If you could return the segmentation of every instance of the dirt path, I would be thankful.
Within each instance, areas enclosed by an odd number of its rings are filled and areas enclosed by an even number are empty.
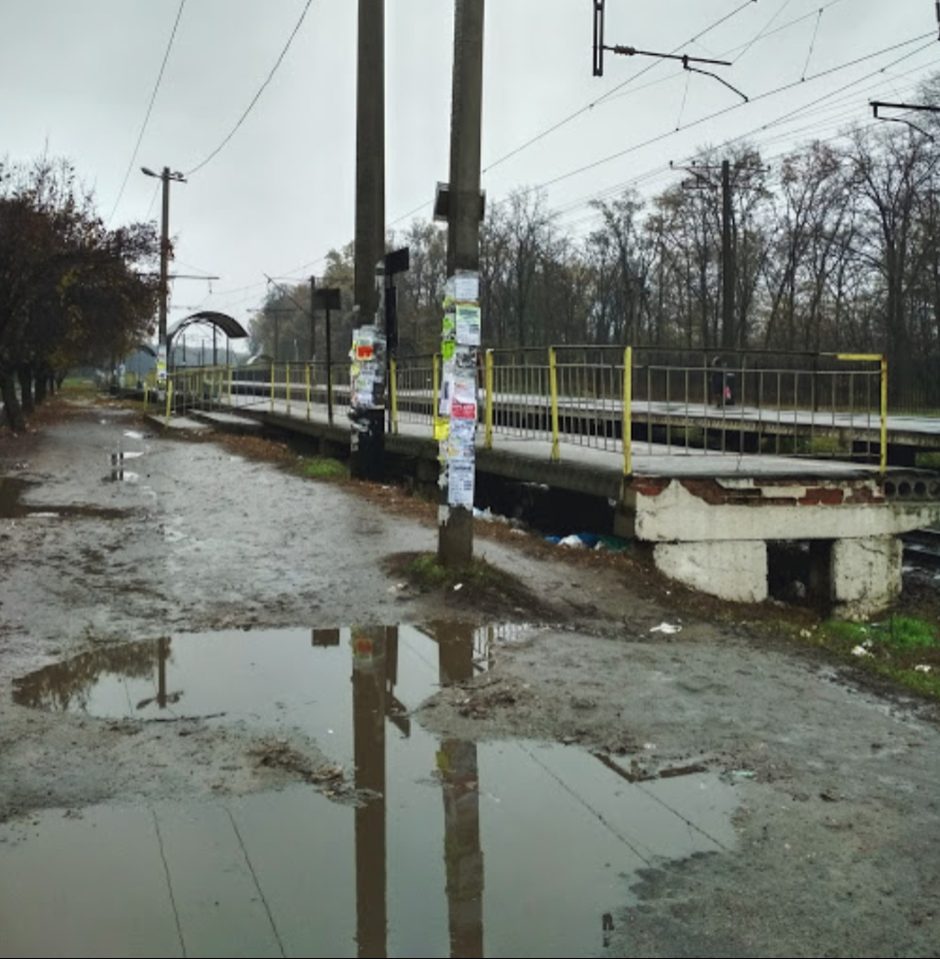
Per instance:
[[[243,458],[220,442],[171,439],[152,434],[130,412],[108,405],[70,405],[33,435],[0,438],[0,476],[7,477],[0,503],[0,821],[23,822],[42,809],[81,809],[97,803],[245,795],[280,785],[331,763],[329,744],[295,734],[278,747],[304,762],[258,763],[270,736],[250,723],[222,726],[194,719],[178,724],[102,719],[76,712],[53,713],[14,704],[13,680],[45,665],[129,642],[210,630],[424,623],[441,620],[530,623],[494,645],[489,671],[436,693],[412,717],[437,736],[479,741],[516,737],[576,743],[609,759],[629,782],[645,782],[698,769],[716,773],[735,788],[734,842],[718,852],[655,862],[623,884],[621,908],[611,915],[604,939],[611,955],[937,955],[940,932],[940,741],[934,706],[864,687],[822,658],[791,647],[772,628],[736,622],[734,610],[709,623],[709,606],[682,602],[637,563],[582,556],[570,561],[517,533],[477,537],[477,554],[527,587],[529,598],[492,600],[470,589],[419,591],[392,571],[390,555],[435,549],[432,510],[409,504],[396,491],[371,488],[363,496],[339,485],[307,481],[271,464]],[[112,452],[125,453],[123,477],[112,473]],[[653,631],[661,623],[682,626],[677,633]]]

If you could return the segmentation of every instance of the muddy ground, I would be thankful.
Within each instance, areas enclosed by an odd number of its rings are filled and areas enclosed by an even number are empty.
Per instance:
[[[41,809],[81,809],[92,804],[240,794],[269,789],[330,766],[328,745],[297,737],[272,749],[264,729],[189,721],[180,726],[44,712],[13,704],[13,680],[43,665],[119,642],[226,628],[424,623],[442,619],[536,624],[520,639],[497,646],[491,671],[434,695],[412,717],[437,734],[477,740],[517,737],[573,742],[613,756],[638,778],[693,765],[717,772],[735,783],[742,801],[734,817],[737,845],[723,852],[658,863],[624,885],[622,908],[611,917],[608,955],[743,955],[940,955],[940,738],[937,706],[872,683],[792,638],[808,621],[771,604],[759,609],[721,607],[663,583],[638,556],[573,555],[508,527],[479,523],[475,550],[498,572],[488,584],[422,589],[406,579],[399,555],[435,549],[434,509],[392,488],[311,481],[292,473],[286,449],[218,438],[162,436],[117,403],[59,400],[26,436],[0,435],[0,476],[6,477],[0,522],[0,821],[26,821]],[[144,451],[124,464],[134,475],[112,480],[111,453],[123,446]],[[663,622],[682,628],[678,633],[652,631]]]

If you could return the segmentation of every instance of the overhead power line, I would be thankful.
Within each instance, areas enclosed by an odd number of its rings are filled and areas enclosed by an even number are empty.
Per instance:
[[[590,110],[656,67],[662,61],[658,60],[650,64],[577,110],[539,132],[528,140],[487,164],[481,173],[485,174],[512,157],[516,155]],[[675,55],[683,48],[697,41],[753,3],[755,0],[746,0],[736,8],[718,19],[689,39],[679,44],[670,51],[669,56]]]
[[[109,223],[113,218],[122,198],[131,171],[134,165],[154,104],[164,73],[170,52],[175,38],[186,0],[181,0],[160,68],[141,127],[116,200],[108,218]]]
[[[757,146],[766,146],[780,139],[792,140],[795,136],[832,128],[834,124],[859,114],[858,92],[845,93],[849,89],[874,79],[862,92],[878,89],[883,81],[879,79],[886,66],[816,99],[809,104],[727,141],[725,145],[730,145],[743,140],[750,141],[755,135],[777,127],[798,116],[804,118],[822,112],[838,111],[837,115],[812,122],[772,137],[765,137]],[[590,205],[593,201],[617,194],[630,187],[670,171],[669,166],[661,166],[610,185],[580,198],[561,205],[552,212],[563,217]],[[840,131],[818,142],[826,143],[841,139],[846,135],[845,131]],[[793,153],[791,149],[763,159],[772,162]],[[575,224],[595,218],[599,215],[595,212],[586,216],[580,215]],[[899,75],[905,77],[923,71],[922,65]],[[930,43],[898,60],[904,59],[934,45]],[[854,104],[849,110],[844,107],[846,103]],[[827,99],[833,102],[822,105]]]
[[[680,132],[702,124],[732,111],[741,109],[749,105],[743,102],[731,105],[689,122],[679,129],[671,129],[641,142],[551,178],[529,189],[529,191],[550,186],[576,175],[586,172],[645,147],[666,139]],[[753,97],[749,103],[754,103],[793,88],[859,64],[929,37],[935,42],[934,33],[920,35],[828,69],[811,76],[773,88]],[[862,82],[869,77],[864,77],[854,82]],[[766,129],[770,124],[766,124],[758,129]],[[915,55],[919,50],[905,56]],[[774,123],[784,118],[778,118]]]
[[[213,151],[204,159],[185,174],[188,178],[207,165],[229,142],[241,126],[252,110],[271,81],[285,57],[309,10],[313,0],[306,0],[305,5],[283,48],[269,73],[231,130]]]

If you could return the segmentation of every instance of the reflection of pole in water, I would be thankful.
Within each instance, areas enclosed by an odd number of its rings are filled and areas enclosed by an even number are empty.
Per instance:
[[[477,745],[470,741],[447,739],[442,742],[437,758],[444,802],[446,891],[448,903],[451,957],[483,956],[483,859],[480,841]],[[470,679],[473,674],[473,626],[460,624],[439,624],[434,628],[439,647],[439,673],[442,686]]]
[[[385,956],[387,928],[386,884],[385,727],[386,627],[370,627],[352,629],[355,786],[357,790],[366,789],[375,794],[355,810],[357,934],[359,956]]]
[[[167,702],[166,670],[166,663],[169,646],[169,642],[168,638],[164,637],[158,640],[158,694],[157,699],[159,708],[162,709],[166,708]]]
[[[171,638],[163,637],[156,641],[157,665],[157,688],[155,697],[146,698],[137,703],[137,710],[144,709],[155,702],[160,710],[165,709],[168,705],[175,704],[179,701],[183,691],[167,692],[167,664],[170,654]]]

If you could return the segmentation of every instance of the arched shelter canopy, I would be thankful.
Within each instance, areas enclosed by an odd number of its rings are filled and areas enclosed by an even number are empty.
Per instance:
[[[215,311],[200,311],[184,318],[169,332],[167,338],[169,347],[175,337],[187,327],[195,324],[204,323],[214,326],[223,332],[231,339],[246,338],[249,334],[233,316]]]

